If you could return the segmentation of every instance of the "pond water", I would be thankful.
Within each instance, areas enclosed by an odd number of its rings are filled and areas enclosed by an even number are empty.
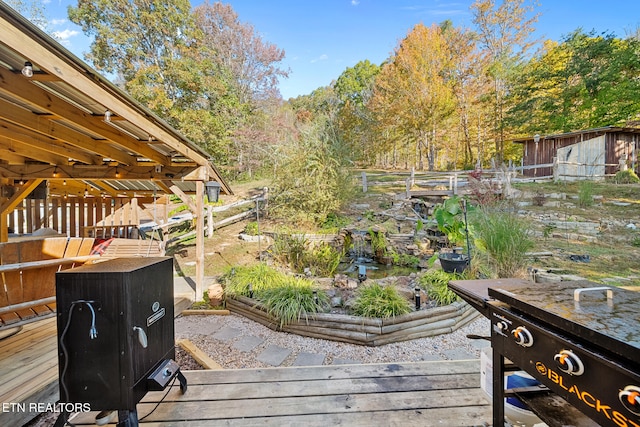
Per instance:
[[[360,269],[361,266],[365,266],[367,279],[382,279],[388,277],[410,276],[413,273],[417,273],[422,270],[418,267],[411,267],[392,265],[386,265],[377,263],[370,260],[367,263],[362,260],[355,260],[349,263],[341,263],[338,268],[338,272],[352,278],[359,279]]]
[[[366,272],[366,279],[382,279],[388,277],[408,276],[421,270],[420,268],[385,264],[376,262],[373,258],[371,243],[367,238],[369,235],[368,231],[360,230],[351,230],[351,241],[352,243],[347,255],[347,261],[340,264],[338,268],[338,272],[347,276],[358,279]]]

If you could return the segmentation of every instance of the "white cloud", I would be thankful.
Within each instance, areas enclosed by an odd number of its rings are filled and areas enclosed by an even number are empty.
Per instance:
[[[61,19],[52,19],[51,21],[51,25],[61,25],[67,22],[67,20],[63,18],[59,18]]]
[[[53,32],[54,37],[59,40],[66,41],[73,37],[77,36],[80,33],[78,32],[79,31],[66,29],[67,30],[61,31],[57,31]]]
[[[328,59],[329,57],[327,54],[323,54],[318,57],[310,61],[311,63],[315,63],[320,61],[324,61]]]
[[[359,0],[351,0],[351,5],[355,6],[359,5],[360,1],[359,3]]]

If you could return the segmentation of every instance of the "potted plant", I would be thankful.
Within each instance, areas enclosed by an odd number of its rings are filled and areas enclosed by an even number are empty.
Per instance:
[[[448,246],[451,252],[439,252],[437,255],[442,267],[444,271],[460,273],[464,271],[469,265],[470,258],[469,237],[469,231],[466,219],[466,200],[462,199],[459,196],[455,195],[446,200],[434,209],[433,216],[436,222],[438,230],[446,236]],[[467,254],[462,252],[462,246],[466,244],[467,248]]]

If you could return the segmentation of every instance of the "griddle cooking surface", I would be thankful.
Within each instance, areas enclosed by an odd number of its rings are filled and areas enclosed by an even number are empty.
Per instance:
[[[581,295],[580,302],[574,301],[574,290],[580,288],[590,288],[602,286],[586,281],[567,282],[540,284],[532,283],[529,287],[503,285],[491,286],[488,291],[489,296],[501,301],[534,320],[559,328],[559,332],[580,341],[594,344],[613,352],[636,363],[640,363],[640,310],[640,293],[610,286],[613,291],[613,299],[608,302],[605,291],[589,291]]]

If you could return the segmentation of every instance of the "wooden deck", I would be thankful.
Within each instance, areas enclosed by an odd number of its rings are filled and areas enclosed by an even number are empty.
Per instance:
[[[177,385],[171,388],[163,402],[148,416],[141,421],[145,426],[188,426],[192,427],[227,426],[288,426],[323,427],[336,425],[369,427],[374,425],[397,426],[415,425],[426,426],[482,426],[491,423],[491,406],[479,388],[479,360],[386,364],[338,365],[327,366],[226,370],[185,371],[189,384],[186,394],[182,395]],[[154,408],[166,392],[150,392],[138,406],[138,414],[141,419]],[[75,425],[93,425],[95,413],[83,413],[70,420]]]
[[[479,360],[386,364],[336,365],[327,366],[229,370],[185,371],[189,386],[186,394],[181,394],[176,384],[155,411],[141,422],[149,426],[284,426],[305,425],[305,427],[335,425],[363,426],[380,425],[475,426],[491,424],[491,406],[479,387]],[[54,403],[58,398],[56,336],[55,317],[25,325],[20,333],[2,340],[0,346],[0,401],[4,403]],[[20,426],[35,417],[38,413],[3,411],[0,415],[0,426]],[[137,407],[140,419],[151,411],[164,396],[164,392],[149,392]],[[76,425],[93,425],[95,413],[76,414],[72,421]]]
[[[480,389],[480,368],[478,360],[386,364],[341,365],[258,369],[185,371],[189,383],[186,395],[181,394],[176,384],[155,411],[141,422],[149,426],[288,426],[306,425],[304,427],[337,425],[360,426],[384,425],[457,426],[485,426],[491,424],[491,405]],[[27,411],[0,410],[0,426],[21,426],[39,414],[28,410],[28,403],[55,403],[59,397],[58,384],[56,317],[53,317],[24,325],[22,331],[0,341],[0,400],[2,404],[25,403]],[[149,392],[137,408],[140,419],[150,412],[164,396],[164,392]],[[95,413],[76,414],[71,422],[77,425],[94,425]],[[182,300],[176,299],[176,313],[181,311]]]
[[[56,317],[52,317],[24,325],[22,331],[0,341],[0,404],[24,403],[28,407],[28,403],[52,403],[58,400],[59,396],[58,390],[57,337]],[[15,412],[4,408],[0,413],[0,426],[20,426],[39,414],[27,411],[15,410]]]

